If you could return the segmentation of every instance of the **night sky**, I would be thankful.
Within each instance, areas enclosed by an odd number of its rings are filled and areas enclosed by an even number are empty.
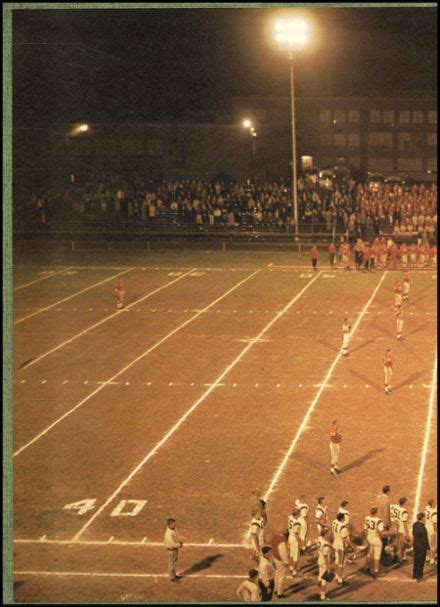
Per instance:
[[[227,113],[231,95],[290,95],[288,62],[271,40],[271,24],[279,9],[246,9],[66,10],[13,10],[13,45],[14,120],[18,123],[32,124],[57,121],[178,120],[196,111]],[[298,95],[397,95],[419,91],[437,94],[437,13],[435,8],[324,8],[320,9],[289,9],[311,19],[313,26],[313,42],[296,61],[296,91]]]

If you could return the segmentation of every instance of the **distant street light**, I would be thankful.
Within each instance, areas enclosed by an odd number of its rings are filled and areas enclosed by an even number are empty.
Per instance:
[[[309,27],[305,19],[292,17],[278,20],[274,25],[275,33],[275,40],[278,44],[281,51],[287,51],[290,64],[291,106],[292,147],[292,185],[294,214],[295,234],[295,240],[298,240],[299,234],[298,211],[297,177],[296,158],[296,141],[295,118],[294,72],[294,66],[293,61],[295,52],[299,52],[303,50],[309,39]]]
[[[85,132],[89,130],[89,126],[86,124],[82,124],[79,126],[79,130],[82,132]]]
[[[251,166],[252,178],[254,172],[255,164],[256,144],[256,140],[257,134],[254,127],[252,121],[247,118],[242,120],[242,126],[247,129],[248,129],[252,138],[251,143]]]

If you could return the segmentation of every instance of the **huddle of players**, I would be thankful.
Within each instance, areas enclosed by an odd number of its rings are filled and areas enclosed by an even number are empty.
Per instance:
[[[414,243],[409,245],[403,243],[399,246],[393,242],[389,245],[383,240],[376,237],[371,244],[358,240],[353,248],[354,260],[356,269],[370,271],[385,269],[390,261],[392,269],[397,269],[397,261],[399,257],[402,269],[410,268],[421,268],[435,266],[437,262],[437,249],[436,244],[430,247],[428,243],[418,245]],[[349,263],[350,247],[348,243],[344,242],[340,244],[338,252],[339,256],[339,263],[346,270],[350,269]],[[330,260],[330,264],[333,268],[335,262],[336,250],[335,245],[331,244],[328,249]]]
[[[367,545],[362,548],[356,548],[352,541],[360,539],[353,527],[347,499],[341,502],[334,520],[330,523],[326,498],[322,496],[317,499],[315,510],[315,522],[318,536],[314,544],[317,550],[318,580],[321,600],[328,600],[326,593],[327,583],[335,576],[327,574],[335,569],[336,584],[343,585],[344,566],[348,562],[354,562],[357,552],[366,550],[366,561],[364,571],[375,577],[379,574],[381,557],[384,546],[383,538],[391,537],[390,548],[396,560],[402,563],[407,560],[406,552],[411,542],[411,533],[408,520],[407,499],[403,496],[397,503],[390,506],[391,524],[388,530],[378,515],[378,508],[373,506],[364,520],[363,535]],[[271,542],[276,551],[273,555],[274,589],[276,595],[282,598],[289,567],[291,576],[298,577],[300,555],[313,546],[308,538],[310,509],[305,500],[305,496],[301,495],[295,502],[292,512],[287,516],[287,528],[285,532],[274,534]],[[261,564],[264,571],[264,579],[268,581],[267,566],[270,548],[265,545],[265,529],[267,522],[266,506],[264,500],[260,499],[260,506],[252,508],[252,519],[250,528],[251,542],[251,557]],[[425,509],[426,525],[430,546],[430,551],[427,559],[432,564],[436,564],[437,536],[437,509],[434,499],[430,499]],[[280,547],[284,535],[285,542],[284,555]]]

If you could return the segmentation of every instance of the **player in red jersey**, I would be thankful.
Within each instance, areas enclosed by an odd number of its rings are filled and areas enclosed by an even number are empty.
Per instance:
[[[329,262],[332,269],[334,266],[336,252],[336,248],[334,244],[335,243],[330,243],[329,248],[328,246]]]
[[[368,242],[364,244],[363,252],[364,268],[366,271],[370,271],[371,267],[370,262],[372,258],[372,254],[371,249]]]
[[[409,247],[409,252],[410,264],[412,268],[416,267],[417,263],[417,245],[413,242]]]
[[[408,271],[405,271],[404,275],[403,284],[403,299],[406,303],[409,299],[409,295],[411,279],[410,275]]]
[[[391,388],[390,383],[393,372],[392,367],[393,366],[392,359],[391,349],[387,349],[384,356],[384,373],[385,381],[384,379],[385,389],[385,394],[391,394]]]
[[[407,243],[402,243],[400,246],[399,250],[401,261],[402,268],[406,269],[406,268],[408,264],[408,248],[406,244]]]
[[[330,442],[331,464],[331,473],[336,476],[342,471],[337,467],[340,451],[340,444],[342,441],[342,437],[338,423],[338,420],[334,420],[330,428],[329,435]]]
[[[370,269],[373,271],[378,268],[379,262],[379,249],[378,240],[376,239],[372,242],[371,248]]]
[[[392,265],[392,269],[395,270],[397,269],[397,263],[398,253],[399,251],[397,246],[394,242],[390,247],[389,252]]]
[[[395,305],[401,305],[402,303],[402,287],[400,282],[396,280],[394,290],[394,301]]]
[[[124,303],[125,291],[124,283],[122,279],[119,279],[115,287],[116,299],[117,304],[117,308],[120,309],[124,307]]]
[[[378,249],[379,249],[379,263],[380,269],[385,269],[387,265],[388,248],[385,242],[380,242]]]
[[[349,258],[350,248],[348,244],[346,243],[341,243],[340,247],[339,248],[339,253],[341,260],[341,262],[343,266],[346,271],[350,269],[349,264]]]
[[[403,314],[402,305],[400,304],[395,304],[394,308],[394,312],[396,319],[396,335],[398,340],[402,340],[403,320]]]

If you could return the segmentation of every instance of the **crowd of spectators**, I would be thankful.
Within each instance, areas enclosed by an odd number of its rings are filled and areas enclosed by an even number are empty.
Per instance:
[[[200,229],[216,226],[226,229],[244,228],[258,230],[290,231],[293,224],[292,193],[288,183],[281,180],[277,182],[235,182],[191,180],[161,183],[133,181],[121,181],[117,184],[96,183],[96,185],[82,188],[73,184],[64,190],[53,190],[34,194],[32,203],[43,223],[50,221],[51,217],[70,217],[103,219],[113,217],[159,226],[187,226]],[[392,233],[396,236],[419,236],[427,240],[435,240],[437,232],[437,185],[414,185],[407,191],[399,185],[380,185],[374,189],[353,180],[336,183],[330,188],[323,188],[302,178],[298,180],[299,221],[305,229],[313,227],[315,233],[344,233],[353,241],[366,236]]]

